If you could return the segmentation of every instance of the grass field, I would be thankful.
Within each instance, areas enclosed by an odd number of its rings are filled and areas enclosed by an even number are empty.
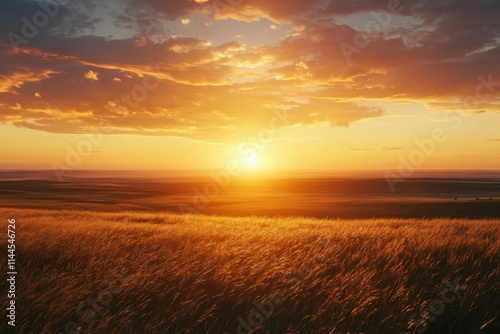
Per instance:
[[[15,218],[17,223],[16,240],[18,276],[16,333],[27,333],[263,333],[500,333],[500,220],[418,220],[414,219],[320,220],[301,218],[222,217],[139,212],[105,213],[16,209],[0,209],[2,219]],[[6,334],[6,321],[2,321],[0,331]],[[2,253],[7,247],[5,238],[1,238]],[[2,295],[2,305],[6,305],[6,296]],[[2,261],[2,272],[7,271]]]

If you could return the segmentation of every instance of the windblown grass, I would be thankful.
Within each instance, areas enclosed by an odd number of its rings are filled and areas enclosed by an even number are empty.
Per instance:
[[[67,323],[75,322],[79,328],[74,333],[249,333],[240,323],[254,321],[257,333],[415,333],[500,333],[500,220],[407,220],[385,219],[363,220],[321,220],[297,218],[236,218],[155,213],[104,213],[63,211],[2,209],[1,217],[17,219],[18,292],[16,332],[21,333],[62,333]],[[99,295],[115,277],[117,271],[126,279],[107,304],[94,309],[95,317],[77,315],[79,305]],[[464,286],[438,315],[424,310],[432,300],[439,299],[448,283]],[[6,239],[2,237],[0,248],[6,250]],[[7,327],[5,318],[0,325],[1,333]],[[267,309],[267,314],[256,313],[259,308]],[[279,294],[279,303],[269,304]],[[2,271],[7,271],[3,260]],[[3,306],[7,296],[2,295]]]

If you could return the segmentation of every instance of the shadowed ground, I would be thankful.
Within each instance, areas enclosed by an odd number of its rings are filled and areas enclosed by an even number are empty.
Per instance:
[[[228,183],[223,178],[216,180],[209,177],[148,177],[122,173],[112,177],[113,173],[90,173],[86,175],[66,176],[63,182],[56,181],[53,173],[48,172],[33,176],[29,181],[15,178],[27,176],[14,173],[0,173],[0,206],[6,207],[92,210],[105,211],[136,210],[182,212],[237,216],[249,215],[268,216],[300,216],[324,218],[328,217],[339,218],[405,217],[500,218],[500,179],[492,177],[475,177],[461,178],[453,177],[413,178],[397,184],[393,193],[385,179],[378,178],[282,178],[245,175],[231,178]]]

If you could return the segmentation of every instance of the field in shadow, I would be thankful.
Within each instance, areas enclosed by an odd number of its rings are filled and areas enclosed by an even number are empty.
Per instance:
[[[206,177],[151,177],[108,174],[104,175],[92,174],[65,178],[63,182],[48,178],[47,174],[33,175],[31,179],[16,179],[17,173],[0,173],[0,206],[6,207],[52,209],[69,209],[103,211],[137,210],[182,212],[232,216],[256,215],[261,216],[301,216],[323,218],[380,218],[384,217],[409,218],[441,217],[460,218],[500,218],[500,179],[491,177],[485,178],[430,177],[409,179],[397,184],[393,193],[385,179],[377,178],[280,178],[243,176],[229,180]]]
[[[150,334],[173,333],[428,333],[500,333],[500,220],[410,219],[321,220],[306,218],[285,218],[231,217],[138,212],[101,213],[84,211],[0,209],[1,219],[16,218],[17,224],[18,288],[16,333],[88,333],[101,334],[146,333]],[[0,325],[0,333],[9,333],[4,319]],[[6,249],[6,238],[1,238],[0,249]],[[6,295],[1,294],[2,305],[6,305]],[[0,269],[6,273],[4,260]],[[7,285],[3,279],[2,292]]]

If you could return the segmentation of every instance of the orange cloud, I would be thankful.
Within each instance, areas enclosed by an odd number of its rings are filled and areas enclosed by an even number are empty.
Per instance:
[[[338,23],[340,16],[357,13],[368,15],[386,10],[388,1],[267,1],[263,0],[227,1],[169,1],[147,0],[130,2],[138,11],[129,10],[122,16],[118,15],[116,25],[125,30],[134,23],[141,25],[138,34],[129,37],[107,38],[90,34],[60,34],[57,29],[47,31],[16,54],[6,42],[0,43],[0,60],[4,65],[0,70],[0,122],[51,132],[80,133],[104,126],[109,133],[135,133],[184,137],[215,141],[237,141],[267,126],[274,113],[286,111],[293,115],[286,126],[326,123],[332,126],[348,126],[354,122],[386,115],[382,108],[366,107],[365,100],[394,101],[418,101],[439,110],[460,108],[469,112],[499,112],[498,95],[500,89],[499,44],[500,24],[496,15],[499,4],[480,0],[474,7],[437,0],[438,5],[403,3],[397,18],[408,25],[390,25],[372,33],[362,30],[369,22],[361,22],[361,28]],[[181,20],[193,13],[203,14],[212,19],[231,18],[248,22],[265,16],[277,23],[290,22],[293,29],[277,43],[250,47],[237,41],[217,45],[207,38],[166,35],[161,29],[150,34],[147,18]],[[268,31],[270,26],[268,21],[256,35]],[[385,146],[382,150],[396,150],[400,147]],[[93,24],[77,21],[85,26]],[[370,19],[377,23],[376,15]]]
[[[88,71],[84,73],[84,78],[91,81],[98,81],[98,73],[91,70]]]

